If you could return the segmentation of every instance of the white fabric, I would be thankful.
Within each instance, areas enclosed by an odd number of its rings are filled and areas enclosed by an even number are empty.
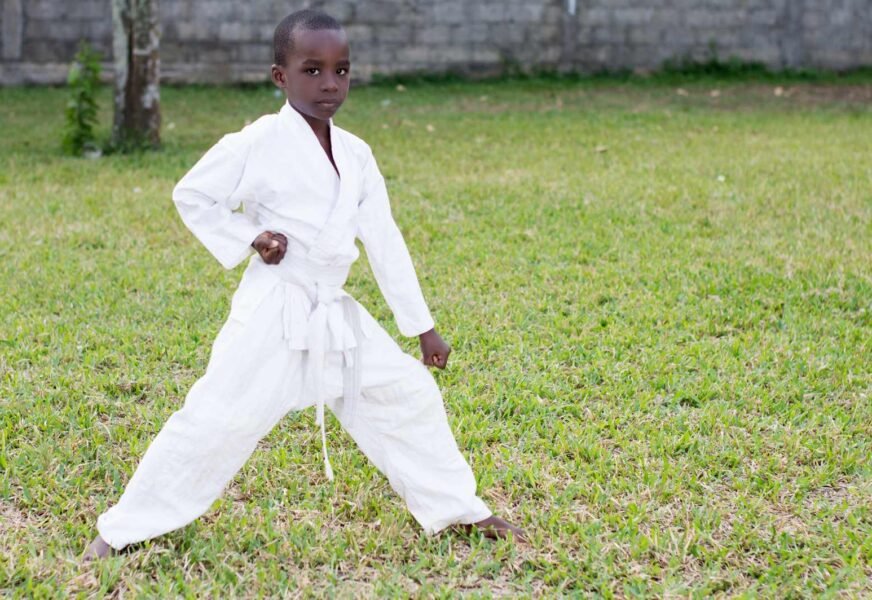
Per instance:
[[[229,318],[214,343],[206,374],[191,387],[183,408],[173,414],[152,442],[118,503],[98,518],[97,526],[102,538],[115,548],[154,537],[183,526],[207,511],[262,438],[285,413],[310,407],[315,402],[304,394],[307,352],[288,348],[280,324],[285,290],[279,285],[271,291],[245,324]],[[403,351],[358,303],[361,320],[370,322],[372,334],[361,344],[361,394],[354,424],[348,423],[343,405],[342,352],[328,352],[323,380],[328,406],[364,453],[388,479],[392,488],[403,498],[414,518],[429,535],[455,523],[472,523],[487,518],[492,513],[477,495],[474,475],[458,449],[446,417],[442,398],[434,379],[421,362]],[[292,474],[287,482],[275,481],[274,485],[291,485]]]
[[[278,114],[263,117],[240,132],[223,137],[181,180],[172,194],[183,221],[226,268],[233,268],[253,252],[249,244],[264,230],[283,232],[289,239],[288,253],[279,265],[267,265],[254,253],[232,300],[230,315],[214,344],[207,372],[190,390],[183,409],[175,413],[152,443],[118,504],[98,518],[98,531],[115,549],[181,527],[206,511],[253,450],[258,440],[287,412],[315,405],[328,479],[333,476],[327,455],[323,413],[326,404],[403,499],[416,519],[429,534],[455,523],[473,523],[492,514],[476,494],[474,476],[455,444],[436,383],[421,362],[403,352],[370,315],[341,288],[358,253],[354,237],[362,240],[377,280],[403,335],[417,335],[434,327],[405,244],[392,216],[383,179],[366,143],[330,123],[332,150],[341,179],[306,121],[286,103]]]
[[[354,238],[362,240],[373,271],[403,336],[415,336],[432,328],[434,324],[421,292],[409,252],[392,216],[384,181],[369,147],[359,138],[330,123],[332,150],[341,178],[337,174],[312,130],[300,114],[286,103],[277,114],[265,115],[239,132],[226,135],[179,181],[172,195],[184,223],[226,268],[233,268],[254,252],[250,245],[258,234],[266,230],[281,232],[301,245],[311,260],[328,266],[351,265],[359,256]],[[255,306],[272,282],[242,280],[233,308],[235,318]],[[305,301],[301,295],[295,315],[305,321]],[[294,340],[300,350],[306,348],[305,339]],[[332,348],[343,345],[334,338]],[[231,212],[244,206],[244,213]]]
[[[344,330],[346,321],[351,327],[353,338],[342,345],[346,369],[344,377],[346,383],[343,399],[345,404],[346,420],[352,423],[357,398],[360,392],[360,372],[359,347],[363,339],[363,333],[356,305],[351,297],[341,289],[349,274],[346,266],[328,267],[311,262],[306,258],[298,244],[291,242],[285,255],[278,266],[269,266],[261,260],[252,261],[251,269],[269,271],[284,282],[284,304],[282,316],[282,330],[291,350],[293,347],[294,316],[292,311],[294,291],[303,289],[314,307],[308,317],[306,332],[307,347],[306,392],[316,403],[316,422],[321,428],[322,447],[326,476],[332,481],[334,477],[327,451],[324,412],[326,398],[323,383],[326,354],[326,341],[330,332]],[[340,325],[332,324],[329,318],[332,306],[341,302],[344,321]]]

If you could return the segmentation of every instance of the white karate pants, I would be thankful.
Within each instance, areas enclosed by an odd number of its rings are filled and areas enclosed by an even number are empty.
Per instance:
[[[183,407],[171,416],[149,447],[118,503],[98,518],[97,527],[102,538],[115,549],[178,529],[205,513],[255,449],[259,440],[288,412],[314,405],[314,398],[302,398],[306,351],[289,350],[281,328],[283,293],[278,285],[262,302],[246,324],[229,318],[216,338],[205,375],[191,387]],[[403,351],[375,321],[370,322],[371,337],[363,340],[359,353],[362,369],[361,391],[353,424],[342,421],[342,353],[329,351],[324,381],[330,408],[367,457],[384,473],[393,489],[404,499],[411,513],[427,533],[433,534],[452,524],[477,522],[493,514],[476,494],[476,483],[471,469],[459,451],[447,421],[441,394],[431,374],[421,362]],[[373,320],[361,307],[362,319]]]

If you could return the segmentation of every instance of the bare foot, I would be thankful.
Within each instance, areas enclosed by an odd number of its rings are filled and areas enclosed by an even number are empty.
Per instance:
[[[525,532],[520,528],[511,524],[503,519],[494,515],[477,522],[471,525],[464,525],[467,532],[471,532],[475,528],[482,532],[483,535],[491,539],[507,539],[512,535],[515,541],[522,542],[528,542]]]
[[[113,551],[112,547],[98,534],[86,549],[82,557],[82,562],[87,563],[96,560],[100,560],[109,556]]]

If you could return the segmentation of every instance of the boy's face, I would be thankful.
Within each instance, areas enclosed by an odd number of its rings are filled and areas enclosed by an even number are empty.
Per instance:
[[[284,90],[291,105],[309,120],[326,121],[332,118],[347,97],[350,81],[350,62],[349,45],[344,30],[313,30],[299,29],[294,32],[294,50],[288,53],[286,65],[272,65],[271,72],[272,79],[276,86]]]

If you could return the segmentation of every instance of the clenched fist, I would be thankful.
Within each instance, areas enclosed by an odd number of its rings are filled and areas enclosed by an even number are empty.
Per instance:
[[[440,369],[445,369],[451,349],[449,345],[444,341],[434,328],[426,332],[419,335],[420,344],[423,364],[427,366],[434,366]]]
[[[266,231],[257,236],[251,245],[260,255],[267,264],[274,265],[279,263],[283,258],[287,250],[288,240],[284,234]]]

